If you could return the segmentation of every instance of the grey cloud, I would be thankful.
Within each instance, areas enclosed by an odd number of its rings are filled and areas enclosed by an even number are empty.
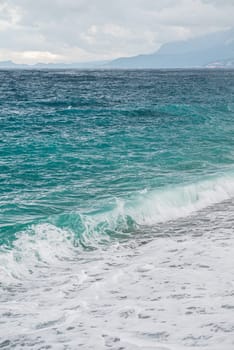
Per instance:
[[[168,41],[173,41],[213,31],[225,29],[232,26],[234,11],[233,1],[203,0],[165,0],[161,1],[149,0],[120,0],[116,1],[104,0],[42,0],[38,1],[32,0],[0,0],[0,40],[0,49],[5,50],[10,53],[14,51],[16,56],[16,52],[33,51],[47,52],[58,55],[58,59],[63,59],[69,61],[79,61],[85,59],[97,59],[148,52],[154,51],[162,44]]]

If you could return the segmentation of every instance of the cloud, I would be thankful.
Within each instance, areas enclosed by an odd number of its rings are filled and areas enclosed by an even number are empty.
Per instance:
[[[214,31],[227,29],[233,25],[234,11],[234,0],[157,0],[120,0],[116,1],[104,0],[42,0],[38,1],[32,0],[0,0],[0,59],[8,55],[8,58],[20,62],[24,61],[30,63],[40,60],[47,62],[56,61],[64,61],[68,62],[101,59],[108,59],[120,56],[126,56],[156,51],[163,43],[187,38]]]

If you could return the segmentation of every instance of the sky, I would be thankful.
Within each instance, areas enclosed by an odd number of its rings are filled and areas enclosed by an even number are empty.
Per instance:
[[[187,39],[204,34],[228,29],[234,26],[234,0],[0,0],[0,61],[7,60],[12,60],[17,63],[25,63],[32,64],[38,62],[79,62],[99,60],[107,60],[124,56],[131,56],[143,53],[151,53],[157,51],[162,44],[174,41]]]

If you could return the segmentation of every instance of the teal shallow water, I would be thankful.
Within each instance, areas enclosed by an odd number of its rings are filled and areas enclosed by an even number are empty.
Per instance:
[[[234,345],[233,300],[234,291],[233,264],[234,237],[233,233],[234,181],[234,71],[189,71],[0,71],[0,100],[0,348],[7,350],[14,348],[40,350],[47,348],[97,350],[109,349],[142,350],[154,349],[175,350],[232,350]]]
[[[234,156],[233,150],[234,142],[233,136],[234,128],[233,118],[234,108],[234,71],[54,71],[2,71],[0,91],[0,196],[1,200],[0,225],[0,244],[8,244],[15,239],[15,235],[37,223],[48,222],[71,228],[79,237],[85,229],[82,215],[94,216],[98,213],[110,213],[118,207],[120,201],[127,202],[127,206],[134,206],[136,201],[144,200],[144,193],[152,194],[156,191],[171,191],[178,186],[183,186],[219,177],[232,173]],[[138,222],[135,215],[130,222]]]

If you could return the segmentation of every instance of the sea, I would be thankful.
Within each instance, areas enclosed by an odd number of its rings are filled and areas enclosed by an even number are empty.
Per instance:
[[[234,350],[234,70],[197,70],[0,70],[0,349],[112,350]]]

